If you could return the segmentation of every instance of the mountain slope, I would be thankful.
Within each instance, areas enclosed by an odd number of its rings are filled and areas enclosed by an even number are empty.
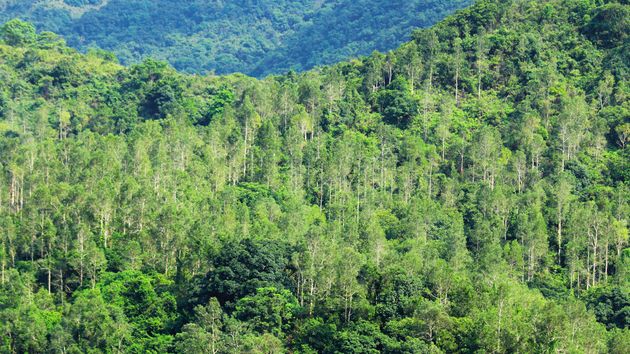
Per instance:
[[[84,50],[93,46],[114,51],[123,63],[135,63],[148,56],[169,61],[176,69],[200,73],[211,71],[219,73],[241,72],[258,75],[284,71],[290,68],[301,70],[324,64],[329,64],[355,56],[368,54],[374,50],[390,50],[405,41],[413,28],[429,26],[455,10],[468,4],[469,0],[438,1],[434,0],[393,1],[303,0],[298,1],[242,0],[221,1],[141,0],[102,0],[80,1],[65,0],[25,1],[3,0],[0,4],[0,24],[16,17],[33,22],[39,30],[53,31],[62,35],[71,46]]]
[[[97,352],[218,353],[627,353],[630,340],[630,251],[628,239],[630,148],[629,6],[624,1],[524,0],[481,0],[429,29],[413,32],[412,40],[397,49],[310,71],[256,79],[239,74],[224,76],[183,74],[155,59],[124,68],[107,52],[79,53],[48,32],[37,35],[32,25],[14,20],[0,28],[0,353]]]

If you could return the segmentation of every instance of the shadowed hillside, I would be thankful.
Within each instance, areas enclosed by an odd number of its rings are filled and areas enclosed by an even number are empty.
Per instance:
[[[304,0],[294,1],[262,0],[195,0],[191,1],[167,0],[0,0],[0,24],[16,17],[33,22],[39,30],[52,31],[63,36],[71,46],[83,50],[94,46],[115,52],[122,62],[126,64],[138,62],[147,57],[166,60],[179,70],[198,73],[213,71],[220,73],[242,72],[261,76],[272,72],[283,72],[289,69],[304,70],[323,64],[330,64],[352,57],[369,54],[374,50],[390,50],[409,39],[408,35],[415,27],[426,27],[471,2],[467,0],[438,1],[434,0],[390,1],[380,0]]]

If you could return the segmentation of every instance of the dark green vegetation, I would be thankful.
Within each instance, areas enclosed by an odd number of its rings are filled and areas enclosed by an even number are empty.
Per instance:
[[[563,0],[527,1],[483,0],[430,29],[413,33],[413,41],[397,50],[309,72],[256,80],[240,75],[221,77],[188,76],[154,60],[124,69],[107,52],[76,53],[51,33],[36,34],[29,24],[10,21],[0,31],[0,185],[0,351],[8,353],[60,352],[303,353],[630,353],[630,250],[628,246],[628,184],[630,139],[628,5],[616,2]]]
[[[289,69],[302,70],[323,64],[332,64],[351,57],[368,54],[375,50],[391,50],[407,40],[412,29],[432,25],[457,9],[469,4],[471,0],[230,0],[6,0],[0,0],[0,24],[16,17],[33,22],[39,30],[53,31],[63,36],[71,46],[84,50],[94,46],[113,51],[123,63],[135,63],[148,56],[169,61],[178,70],[199,73],[214,71],[220,74],[238,72],[259,76],[285,71]]]

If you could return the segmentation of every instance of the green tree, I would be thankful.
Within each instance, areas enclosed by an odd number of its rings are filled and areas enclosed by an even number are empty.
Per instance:
[[[256,294],[242,298],[236,304],[236,308],[235,315],[238,319],[249,322],[255,330],[261,333],[270,333],[276,336],[280,336],[289,328],[291,321],[299,307],[296,299],[289,291],[284,289],[280,290],[272,287],[257,289]]]
[[[7,44],[13,46],[24,46],[32,43],[36,41],[37,36],[35,28],[32,24],[15,19],[4,24],[0,29],[0,38]]]

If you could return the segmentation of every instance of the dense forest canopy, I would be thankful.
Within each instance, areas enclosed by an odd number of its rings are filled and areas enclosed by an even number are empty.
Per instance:
[[[220,74],[238,72],[259,76],[294,69],[299,71],[323,64],[332,64],[351,57],[368,54],[375,50],[391,50],[407,40],[413,28],[432,25],[454,11],[469,4],[470,0],[227,0],[0,0],[0,24],[17,17],[34,23],[38,29],[58,33],[73,47],[83,50],[95,47],[113,51],[124,64],[136,63],[147,57],[169,61],[177,70],[193,73],[204,73],[213,71]]]
[[[82,55],[51,32],[37,33],[31,24],[15,20],[1,26],[0,36],[0,353],[165,353],[630,353],[630,253],[628,235],[630,155],[629,6],[625,0],[480,0],[429,29],[414,31],[411,41],[388,53],[379,53],[311,71],[256,79],[239,74],[224,76],[183,74],[162,61],[148,60],[125,69],[111,53],[96,49]]]

